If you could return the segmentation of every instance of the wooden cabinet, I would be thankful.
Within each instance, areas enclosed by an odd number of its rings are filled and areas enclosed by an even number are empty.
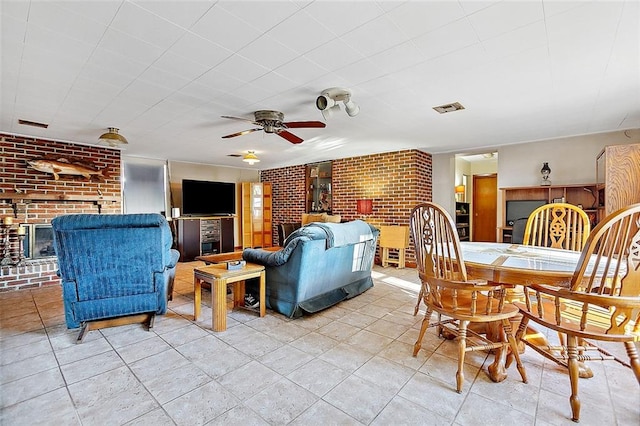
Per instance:
[[[597,184],[581,184],[559,185],[527,187],[516,187],[500,188],[503,193],[503,219],[499,227],[503,242],[511,241],[512,221],[522,217],[526,217],[537,207],[544,204],[556,202],[565,202],[576,205],[581,206],[590,218],[592,227],[599,221],[597,211],[599,203]]]
[[[332,208],[332,162],[324,162],[307,166],[306,173],[306,211],[310,213],[313,212],[325,212],[331,214]]]
[[[599,205],[598,206],[598,220],[601,220],[608,215],[623,207],[640,202],[640,144],[606,146],[596,158],[596,175]]]
[[[233,218],[229,217],[223,218],[182,218],[174,219],[178,221],[178,250],[180,253],[180,261],[193,261],[197,256],[229,252],[234,251],[234,229]]]
[[[243,248],[272,247],[273,243],[272,228],[272,185],[268,182],[245,182],[241,184],[242,210],[242,242]]]
[[[470,241],[470,207],[469,203],[463,202],[456,202],[456,209],[455,216],[456,226],[458,234],[460,241]]]

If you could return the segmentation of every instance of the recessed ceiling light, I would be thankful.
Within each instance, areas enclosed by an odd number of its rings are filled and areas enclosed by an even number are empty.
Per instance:
[[[25,125],[42,128],[48,128],[48,124],[31,121],[27,120],[20,119],[18,120],[19,124]]]
[[[458,102],[454,102],[454,103],[433,107],[433,109],[442,114],[456,111],[466,109]]]

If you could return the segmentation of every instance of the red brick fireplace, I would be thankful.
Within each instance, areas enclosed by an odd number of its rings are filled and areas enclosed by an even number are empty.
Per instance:
[[[29,256],[16,265],[18,259],[18,227],[23,224],[28,236],[24,238],[25,244],[36,239],[34,234],[40,232],[46,240],[46,229],[53,218],[61,214],[80,213],[120,213],[122,209],[121,198],[121,154],[119,150],[0,133],[0,153],[3,160],[0,166],[0,219],[11,223],[9,237],[11,249],[11,259],[4,261],[0,268],[0,291],[6,291],[60,284],[56,275],[57,265],[55,257],[51,257],[45,241],[39,241],[38,245],[31,248]],[[57,181],[52,174],[36,170],[26,162],[42,158],[54,160],[65,159],[72,163],[78,162],[99,170],[105,170],[107,176],[103,181],[93,176],[90,180],[83,176],[61,175]],[[0,259],[6,257],[3,251]]]

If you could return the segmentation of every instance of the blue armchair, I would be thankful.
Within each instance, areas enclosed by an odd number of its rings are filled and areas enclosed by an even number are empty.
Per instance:
[[[152,328],[154,315],[166,313],[168,299],[171,295],[179,253],[172,249],[172,235],[166,219],[161,214],[136,214],[114,215],[75,214],[56,217],[52,221],[55,248],[62,285],[66,324],[69,329],[81,327],[78,341],[82,340],[89,328],[102,328],[145,319]]]
[[[365,222],[358,220],[345,223],[311,223],[296,230],[285,239],[283,248],[275,252],[261,249],[244,249],[243,258],[250,262],[264,265],[266,272],[266,306],[291,318],[301,316],[305,313],[314,313],[331,306],[343,300],[355,297],[373,286],[371,274],[379,231]]]

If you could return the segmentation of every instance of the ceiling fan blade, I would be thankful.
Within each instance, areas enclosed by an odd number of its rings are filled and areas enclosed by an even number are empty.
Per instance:
[[[281,137],[294,144],[298,144],[304,141],[302,139],[295,135],[285,130],[280,131],[276,133]]]
[[[258,123],[251,119],[238,117],[230,116],[221,116],[221,118],[224,118],[236,120],[243,121],[251,123],[255,125],[260,125],[262,124]]]
[[[293,122],[284,122],[283,125],[284,125],[288,128],[323,128],[327,126],[324,122],[316,121],[295,121]]]
[[[230,138],[239,136],[251,133],[257,131],[264,130],[261,128],[253,128],[255,129],[250,129],[243,131],[227,135],[221,137],[224,138]]]

